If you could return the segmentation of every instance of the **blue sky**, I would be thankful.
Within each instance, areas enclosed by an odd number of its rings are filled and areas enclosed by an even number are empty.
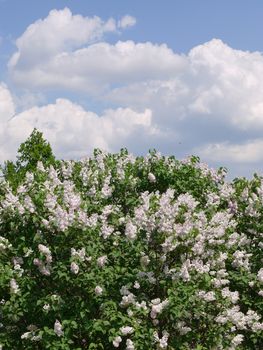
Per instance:
[[[259,0],[222,0],[218,1],[204,0],[167,0],[163,1],[139,0],[87,0],[47,0],[43,1],[27,0],[0,0],[0,29],[2,37],[14,39],[21,35],[27,26],[38,19],[47,16],[50,10],[69,7],[73,13],[88,16],[96,15],[105,18],[112,17],[117,18],[128,13],[137,18],[137,24],[132,33],[132,39],[136,41],[150,41],[158,43],[166,43],[177,52],[187,52],[193,47],[215,38],[219,38],[234,48],[254,51],[263,49],[263,44],[261,37],[263,26],[262,18],[263,12],[263,2]],[[126,39],[131,38],[131,33],[125,33],[121,38]]]
[[[125,146],[135,154],[146,154],[149,148],[156,148],[164,154],[173,154],[180,159],[192,154],[199,155],[203,161],[214,167],[228,166],[230,177],[241,176],[251,177],[254,172],[262,173],[263,153],[263,84],[261,80],[263,69],[263,21],[263,2],[258,0],[228,1],[195,0],[137,1],[102,1],[72,0],[66,1],[0,0],[0,162],[15,157],[17,147],[30,133],[35,126],[42,131],[51,144],[57,156],[64,158],[78,158],[90,153],[95,146],[114,152]]]

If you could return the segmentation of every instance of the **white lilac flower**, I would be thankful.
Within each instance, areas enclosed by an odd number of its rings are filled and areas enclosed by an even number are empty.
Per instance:
[[[204,300],[208,302],[216,300],[216,297],[214,291],[210,291],[206,293],[205,291],[199,291],[198,294],[199,297]]]
[[[129,334],[132,334],[134,330],[133,327],[128,326],[124,326],[120,328],[120,332],[123,333],[121,334],[125,336]]]
[[[105,255],[103,256],[102,256],[97,259],[97,263],[99,267],[102,267],[106,264],[107,260],[107,256]]]
[[[143,268],[144,266],[144,268],[147,267],[149,265],[150,261],[149,257],[146,255],[145,255],[140,258],[140,262]]]
[[[45,200],[45,204],[46,208],[50,210],[51,211],[56,207],[57,203],[57,196],[56,196],[53,194],[48,193]]]
[[[223,324],[227,323],[228,319],[226,316],[222,315],[218,315],[215,319],[216,322],[222,324]]]
[[[33,252],[34,251],[30,248],[27,248],[27,250],[24,256],[25,257],[26,257],[30,256]]]
[[[42,266],[43,264],[43,263],[40,259],[36,258],[33,259],[33,264],[37,266]]]
[[[74,249],[76,248],[71,248],[71,256],[73,257],[77,257],[82,261],[86,260],[85,259],[86,254],[85,247],[82,248],[78,250]]]
[[[247,326],[248,320],[251,324],[257,319],[254,317],[258,315],[252,314],[248,316],[247,317],[244,313],[240,312],[240,307],[237,305],[231,308],[226,310],[223,314],[217,316],[215,319],[216,322],[223,324],[227,323],[229,321],[235,325],[237,329],[238,329],[242,330],[247,329]]]
[[[131,317],[134,315],[133,311],[130,309],[128,309],[127,312],[128,316]]]
[[[257,277],[259,281],[263,283],[263,268],[261,268],[258,272]]]
[[[26,172],[26,179],[28,183],[32,183],[34,179],[34,174],[29,172]]]
[[[63,332],[61,323],[57,320],[56,321],[54,325],[54,331],[56,334],[56,335],[60,337],[61,336],[65,333]]]
[[[111,226],[104,223],[102,226],[100,234],[100,236],[101,234],[103,238],[106,239],[110,236],[111,236],[114,231],[114,228]]]
[[[15,294],[18,293],[19,289],[20,290],[18,285],[15,280],[16,279],[11,279],[10,282],[10,286],[11,292]]]
[[[43,307],[43,310],[48,311],[50,310],[50,305],[49,304],[45,304]]]
[[[168,334],[168,332],[164,330],[162,333],[162,338],[159,338],[158,334],[157,332],[153,332],[155,333],[153,334],[155,342],[159,343],[158,344],[158,349],[166,349],[168,345],[169,332]]]
[[[116,348],[118,348],[121,342],[122,342],[122,338],[119,336],[118,336],[114,338],[113,342],[113,346]]]
[[[186,265],[183,265],[180,272],[180,275],[185,282],[190,281],[190,275],[188,269]]]
[[[31,340],[34,341],[39,341],[43,338],[42,337],[41,335],[36,335],[38,336],[32,336]]]
[[[233,259],[234,257],[232,264],[233,267],[240,267],[249,270],[249,258],[250,258],[252,254],[248,254],[244,251],[237,250],[237,251],[233,253]]]
[[[216,193],[212,192],[208,192],[207,195],[207,204],[206,204],[207,206],[210,205],[216,206],[220,204],[220,195],[219,197]]]
[[[112,195],[113,189],[109,186],[111,177],[107,177],[105,180],[105,182],[101,190],[101,193],[104,198],[108,198]]]
[[[39,251],[45,255],[50,255],[51,253],[49,249],[49,248],[42,244],[39,244],[38,247]]]
[[[209,263],[205,264],[204,264],[202,260],[193,260],[191,264],[191,267],[197,271],[197,272],[201,274],[208,273],[210,270],[210,265]]]
[[[133,340],[127,339],[126,342],[126,350],[134,350],[135,349],[134,344],[132,341]]]
[[[138,281],[135,281],[134,286],[132,286],[136,289],[139,289],[140,287],[140,285]]]
[[[46,261],[47,263],[51,263],[52,261],[53,260],[51,255],[47,255],[46,257]]]
[[[26,193],[27,189],[25,185],[20,185],[17,189],[17,193],[21,194]]]
[[[162,312],[165,307],[167,307],[168,303],[169,303],[168,299],[165,299],[162,303],[158,297],[157,299],[151,300],[151,311],[150,315],[152,319],[156,319],[158,314]]]
[[[9,249],[13,246],[9,243],[8,239],[4,238],[5,237],[0,236],[0,251],[3,251],[7,249]]]
[[[14,270],[17,272],[19,277],[21,277],[24,271],[25,270],[21,268],[20,264],[15,264],[14,266]]]
[[[37,164],[37,168],[39,171],[43,171],[44,173],[45,169],[43,165],[42,161],[38,161]]]
[[[250,326],[252,326],[252,324],[259,321],[261,317],[254,311],[249,309],[247,312],[246,318],[247,320],[247,324]]]
[[[137,227],[130,221],[126,224],[125,233],[126,237],[131,240],[134,240],[136,238],[137,234]]]
[[[100,286],[96,286],[95,289],[95,293],[98,297],[99,296],[103,293],[103,290]]]
[[[120,302],[120,306],[123,307],[127,307],[131,304],[134,304],[135,302],[135,298],[134,294],[130,293],[131,294],[125,295],[122,297],[122,301]]]
[[[14,265],[22,265],[24,262],[22,257],[14,257],[12,260]]]
[[[125,217],[121,217],[120,219],[119,217],[119,224],[121,225],[125,223]]]
[[[145,310],[146,312],[148,310],[147,305],[145,301],[140,302],[142,303],[136,302],[135,304],[136,308]]]
[[[227,279],[214,278],[216,279],[212,279],[211,281],[215,288],[219,288],[230,283],[231,282]]]
[[[120,289],[120,294],[122,295],[126,295],[130,294],[130,292],[128,288],[126,287],[128,286],[122,286]]]
[[[251,326],[252,331],[255,332],[262,331],[263,329],[263,323],[258,322],[254,322]]]
[[[244,335],[240,334],[237,335],[232,339],[231,344],[232,345],[236,347],[242,343],[244,338]]]
[[[35,207],[31,199],[27,194],[24,200],[24,207],[29,210],[30,213],[34,213],[35,209]]]
[[[46,276],[50,276],[51,272],[50,270],[50,266],[46,265],[41,265],[43,266],[39,266],[39,269],[40,273]]]
[[[233,292],[232,293],[229,289],[229,287],[224,287],[226,288],[223,288],[221,292],[222,296],[222,297],[227,298],[229,298],[230,299],[232,303],[236,303],[239,299],[239,293],[237,291]]]
[[[79,268],[78,264],[77,264],[74,262],[71,263],[71,268],[70,268],[72,273],[74,274],[78,274],[79,270]]]
[[[50,224],[48,220],[44,219],[42,219],[42,224],[48,228],[49,226],[50,228]]]
[[[21,339],[28,339],[30,337],[31,333],[32,332],[26,332],[21,335]]]
[[[148,179],[151,183],[155,183],[156,182],[156,178],[154,174],[150,173],[148,175]]]
[[[178,330],[179,330],[180,335],[184,335],[191,331],[192,329],[189,327],[185,325],[187,324],[183,321],[181,321],[177,322],[177,326],[176,324]]]

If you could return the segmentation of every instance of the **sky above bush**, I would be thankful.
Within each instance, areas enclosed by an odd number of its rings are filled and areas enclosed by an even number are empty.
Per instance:
[[[14,158],[19,144],[25,140],[36,126],[50,143],[57,157],[78,159],[90,154],[95,146],[111,152],[118,152],[120,148],[126,147],[136,155],[145,155],[150,148],[156,148],[164,154],[172,154],[181,159],[193,154],[214,167],[227,166],[230,177],[243,176],[251,178],[254,172],[262,173],[263,149],[263,93],[262,18],[263,6],[262,1],[198,1],[194,0],[174,1],[94,1],[66,1],[0,0],[0,162]]]

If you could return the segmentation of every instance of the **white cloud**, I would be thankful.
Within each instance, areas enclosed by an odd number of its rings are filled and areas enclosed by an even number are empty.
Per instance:
[[[229,142],[220,143],[216,144],[212,144],[206,145],[196,149],[195,152],[206,159],[210,161],[240,163],[250,163],[263,162],[263,139],[256,139],[240,144],[232,144]]]
[[[7,160],[11,154],[12,153],[7,146],[7,142],[8,138],[6,136],[6,127],[8,123],[11,119],[15,113],[15,107],[13,99],[7,87],[2,83],[0,83],[0,160]]]
[[[142,43],[136,44],[132,41],[128,41],[124,42],[118,41],[114,46],[104,42],[97,43],[75,51],[62,52],[53,56],[50,60],[42,59],[31,66],[25,69],[15,65],[12,67],[11,72],[14,80],[22,86],[35,87],[53,87],[88,92],[95,95],[100,94],[112,85],[131,83],[135,81],[142,81],[150,79],[168,79],[172,72],[179,74],[184,65],[184,61],[180,56],[176,55],[165,45],[155,45],[151,43]]]
[[[128,27],[131,27],[135,25],[136,23],[136,18],[133,18],[135,17],[128,15],[126,15],[122,17],[118,22],[118,27],[124,29]]]
[[[232,49],[219,40],[214,40],[194,48],[189,52],[188,56],[180,56],[185,61],[180,70],[170,70],[170,78],[157,79],[153,77],[147,80],[134,82],[112,89],[106,97],[117,104],[128,105],[136,107],[146,105],[157,111],[159,116],[161,111],[170,118],[171,113],[178,120],[205,119],[207,123],[224,122],[226,126],[241,130],[254,130],[263,129],[263,105],[262,101],[263,87],[263,81],[261,77],[263,73],[263,56],[259,53],[250,53]]]
[[[1,124],[4,123],[14,115],[15,109],[14,103],[12,97],[12,96],[6,85],[4,83],[0,83],[0,122]]]
[[[164,44],[138,43],[131,41],[118,41],[112,44],[102,41],[106,32],[117,32],[135,24],[137,20],[127,14],[118,21],[111,19],[104,21],[97,17],[89,18],[72,14],[68,8],[60,11],[52,10],[47,18],[31,24],[16,42],[17,51],[9,61],[9,71],[14,83],[28,90],[28,99],[22,98],[19,102],[26,110],[17,116],[7,125],[12,139],[22,140],[29,135],[22,134],[37,125],[54,143],[59,155],[81,155],[89,148],[100,147],[117,150],[120,146],[128,146],[145,152],[147,146],[151,145],[165,153],[174,154],[178,157],[196,153],[212,161],[218,161],[222,166],[226,161],[235,164],[254,164],[258,166],[261,160],[263,121],[263,57],[262,53],[235,50],[217,38],[195,47],[186,55],[176,53]],[[58,99],[56,103],[41,107],[28,108],[37,103],[31,97],[32,90],[33,96],[41,96],[47,91],[57,96],[80,94],[112,108],[99,115],[85,110],[79,106],[65,99]],[[88,141],[84,137],[82,133],[91,130]]]
[[[5,99],[4,103],[7,107],[4,111],[6,118],[2,122],[1,126],[5,131],[4,136],[0,145],[0,162],[9,159],[13,159],[16,151],[20,143],[26,139],[35,127],[43,132],[44,136],[51,144],[56,155],[61,158],[78,158],[87,155],[92,152],[94,148],[101,148],[110,151],[118,151],[122,147],[126,147],[127,140],[131,138],[135,138],[140,134],[142,139],[158,135],[158,128],[152,124],[152,113],[148,108],[141,112],[137,112],[129,108],[122,108],[105,110],[101,115],[85,110],[80,106],[65,99],[57,99],[55,103],[46,105],[42,107],[34,107],[16,115],[10,119],[10,115],[13,113],[12,104],[12,100],[9,102],[10,94],[4,87],[0,92],[0,95]],[[140,144],[140,140],[135,141]]]
[[[23,34],[16,41],[17,51],[12,57],[9,62],[9,66],[24,69],[32,68],[40,62],[54,57],[55,55],[65,51],[70,51],[89,43],[102,38],[105,32],[116,32],[116,24],[115,20],[111,18],[105,22],[100,18],[96,16],[92,18],[86,17],[79,15],[73,15],[69,9],[65,8],[64,10],[52,10],[46,18],[42,20],[39,20],[29,26]]]
[[[143,105],[152,108],[159,100],[159,107],[163,106],[170,111],[176,111],[177,118],[182,119],[194,116],[198,118],[210,116],[210,119],[224,120],[228,125],[242,130],[263,128],[263,105],[262,101],[263,87],[263,54],[256,52],[252,53],[239,50],[234,50],[220,40],[216,39],[193,48],[188,55],[176,54],[164,44],[124,42],[120,41],[114,44],[104,42],[90,43],[91,38],[100,38],[106,29],[116,30],[116,25],[113,19],[105,23],[97,17],[92,19],[79,16],[73,16],[69,10],[51,11],[48,17],[29,26],[25,32],[17,41],[18,50],[9,62],[10,72],[15,82],[24,87],[38,89],[47,88],[83,92],[101,98],[103,93],[105,100],[112,101],[123,106],[136,108]],[[132,23],[130,16],[124,16],[118,25],[124,27],[126,23]],[[58,31],[58,35],[52,35]]]
[[[33,107],[40,104],[41,105],[43,105],[47,103],[47,100],[44,94],[39,92],[37,93],[35,93],[31,91],[24,91],[22,94],[16,95],[13,94],[12,96],[14,103],[16,107],[16,111],[23,111]]]

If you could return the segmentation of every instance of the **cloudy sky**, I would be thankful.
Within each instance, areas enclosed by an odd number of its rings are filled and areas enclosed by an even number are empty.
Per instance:
[[[95,146],[111,152],[118,152],[123,146],[136,155],[145,155],[149,149],[154,148],[166,155],[175,155],[179,160],[193,154],[213,167],[226,166],[229,170],[229,177],[244,176],[251,178],[254,172],[262,174],[263,164],[263,0],[154,0],[67,0],[47,0],[43,1],[27,0],[0,0],[0,163],[15,158],[17,148],[29,135],[34,127],[38,128],[50,143],[57,157],[65,159],[77,159],[90,154]]]

